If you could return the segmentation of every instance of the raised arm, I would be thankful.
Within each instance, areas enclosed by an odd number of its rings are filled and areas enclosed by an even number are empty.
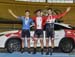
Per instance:
[[[70,11],[71,7],[68,7],[66,11],[64,13],[57,15],[55,15],[55,18],[60,18],[64,16]]]
[[[18,16],[17,16],[13,13],[11,9],[8,9],[9,12],[13,17],[18,18]]]

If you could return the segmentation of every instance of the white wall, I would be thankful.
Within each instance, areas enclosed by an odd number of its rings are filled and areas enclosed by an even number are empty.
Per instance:
[[[48,0],[49,3],[73,3],[73,0]]]
[[[49,0],[46,2],[52,3],[73,3],[73,0]],[[18,1],[24,1],[35,2],[45,2],[47,1],[45,0],[15,0]]]
[[[45,2],[45,0],[15,0],[18,1],[26,1],[37,2]]]

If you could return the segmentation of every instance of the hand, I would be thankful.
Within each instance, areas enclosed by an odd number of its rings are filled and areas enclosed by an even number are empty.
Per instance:
[[[11,13],[13,11],[10,9],[7,10]]]
[[[11,9],[8,9],[9,12],[13,17],[18,18],[12,11]]]
[[[68,7],[66,11],[67,12],[69,12],[71,9],[71,7]]]
[[[33,25],[29,26],[32,27],[33,27]]]
[[[31,27],[36,26],[34,24],[29,27]]]

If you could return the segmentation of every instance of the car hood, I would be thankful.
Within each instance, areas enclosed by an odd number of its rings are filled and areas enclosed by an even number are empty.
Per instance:
[[[18,32],[18,30],[14,30],[10,31],[0,32],[0,36],[2,34],[6,34]]]

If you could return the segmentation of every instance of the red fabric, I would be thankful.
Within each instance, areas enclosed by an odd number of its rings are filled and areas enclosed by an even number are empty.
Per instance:
[[[52,18],[51,16],[47,16],[46,18],[50,17],[50,19],[55,19],[53,18],[58,19],[66,15],[67,14],[66,10],[64,13],[56,15],[52,15]]]
[[[47,17],[44,17],[43,15],[42,20],[42,30],[44,26],[46,21]],[[35,28],[36,30],[36,25],[37,27],[36,22],[36,16],[35,16],[32,18],[35,23]]]
[[[66,10],[64,13],[52,16],[54,17],[52,18],[58,19],[66,15],[67,14]]]
[[[64,13],[57,15],[52,15],[52,18],[50,15],[50,19],[58,19],[66,15],[67,14],[66,10]],[[43,16],[42,19],[42,27],[43,29],[46,22],[46,20],[47,20],[49,16]],[[36,16],[35,16],[32,18],[35,23],[35,29],[36,27]]]

